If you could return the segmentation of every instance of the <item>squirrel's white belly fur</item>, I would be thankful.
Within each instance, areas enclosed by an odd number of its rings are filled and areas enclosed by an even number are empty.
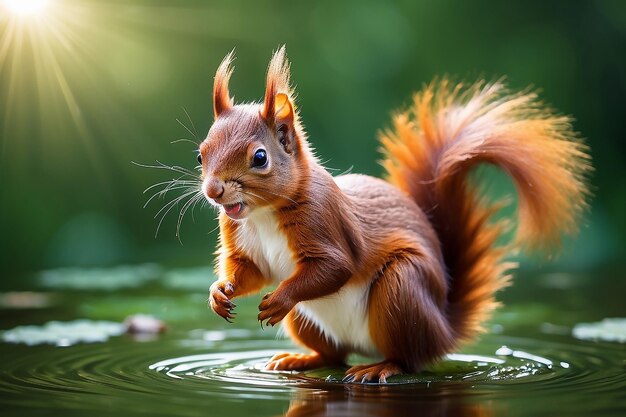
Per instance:
[[[369,319],[367,306],[369,295],[369,285],[365,283],[357,285],[346,285],[333,294],[317,299],[300,302],[296,307],[297,311],[322,330],[325,336],[339,345],[350,347],[360,353],[371,355],[377,355],[376,349],[372,341],[369,330]],[[277,221],[270,209],[257,209],[251,213],[240,228],[237,238],[237,244],[255,263],[263,275],[278,283],[290,277],[295,270],[296,264],[285,234],[279,229]]]
[[[370,356],[377,356],[378,353],[372,341],[369,330],[369,318],[367,305],[369,296],[369,286],[365,284],[353,285],[343,285],[340,290],[328,296],[299,303],[296,307],[299,313],[323,330],[324,334],[338,345],[350,347],[355,351]]]
[[[239,230],[237,246],[243,250],[254,262],[265,277],[270,279],[274,282],[278,283],[290,277],[295,270],[296,265],[286,237],[280,230],[274,214],[268,209],[263,208],[252,211]]]

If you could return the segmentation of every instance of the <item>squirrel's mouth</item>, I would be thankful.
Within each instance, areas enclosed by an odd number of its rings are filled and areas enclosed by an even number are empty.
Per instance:
[[[241,202],[236,202],[238,203],[230,204],[225,204],[222,206],[226,215],[235,220],[240,219],[244,217],[245,205]]]

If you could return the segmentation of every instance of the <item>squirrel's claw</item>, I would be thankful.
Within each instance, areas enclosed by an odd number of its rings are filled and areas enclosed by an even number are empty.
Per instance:
[[[362,384],[374,382],[378,382],[379,384],[383,384],[387,382],[387,378],[391,376],[403,373],[402,368],[394,362],[386,360],[381,362],[369,365],[355,366],[347,370],[345,376],[341,381],[345,383],[357,382]]]
[[[227,282],[226,283],[217,281],[209,288],[209,305],[214,312],[230,323],[231,323],[237,313],[231,311],[237,306],[228,297],[234,293],[234,288],[231,282]]]
[[[262,301],[259,306],[260,313],[259,313],[258,318],[262,326],[264,321],[266,321],[266,325],[274,326],[280,322],[291,310],[295,304],[281,296],[275,292],[269,293],[264,296]]]

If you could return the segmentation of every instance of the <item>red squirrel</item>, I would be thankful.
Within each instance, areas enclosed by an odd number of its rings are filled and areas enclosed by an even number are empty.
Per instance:
[[[267,72],[265,97],[262,103],[234,104],[228,89],[233,53],[227,54],[216,72],[213,91],[214,122],[199,148],[202,173],[202,191],[210,203],[219,208],[220,233],[217,266],[218,280],[210,286],[209,303],[214,312],[230,321],[234,316],[232,299],[260,292],[267,284],[278,286],[260,302],[258,320],[273,326],[282,321],[286,334],[312,353],[277,353],[265,366],[270,370],[304,370],[330,365],[343,365],[350,352],[380,358],[380,362],[348,368],[344,382],[385,382],[390,376],[417,371],[480,333],[482,323],[497,305],[494,294],[509,283],[509,274],[515,264],[502,260],[512,246],[539,250],[559,245],[563,233],[575,233],[588,196],[585,175],[591,166],[587,148],[572,130],[570,117],[557,115],[543,106],[533,92],[509,93],[501,82],[479,82],[472,85],[454,84],[442,78],[415,94],[411,108],[394,115],[391,127],[381,134],[386,180],[353,173],[334,177],[321,166],[309,143],[294,102],[294,92],[290,84],[290,69],[284,46],[274,53]],[[489,218],[501,206],[490,204],[468,178],[471,169],[484,162],[495,165],[511,176],[519,196],[517,238],[507,247],[495,244],[507,225]]]

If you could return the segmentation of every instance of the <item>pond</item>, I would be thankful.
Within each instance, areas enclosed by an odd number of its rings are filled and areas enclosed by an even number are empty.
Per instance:
[[[451,416],[626,415],[626,335],[623,321],[605,322],[603,326],[582,326],[609,317],[623,316],[626,285],[619,272],[624,268],[609,268],[583,273],[523,271],[517,274],[514,286],[502,292],[499,297],[505,304],[487,325],[487,334],[419,374],[390,378],[388,385],[341,383],[343,369],[321,369],[304,373],[263,371],[263,364],[276,352],[297,349],[274,328],[261,328],[256,319],[259,296],[240,300],[235,322],[230,325],[206,308],[206,288],[214,278],[208,267],[173,269],[150,264],[101,269],[59,269],[24,278],[16,289],[15,281],[0,294],[0,358],[0,405],[3,416],[64,415],[140,415],[371,416],[404,415]],[[138,313],[153,315],[167,324],[166,332],[137,335],[124,333],[123,319]],[[351,363],[363,359],[352,356]]]

